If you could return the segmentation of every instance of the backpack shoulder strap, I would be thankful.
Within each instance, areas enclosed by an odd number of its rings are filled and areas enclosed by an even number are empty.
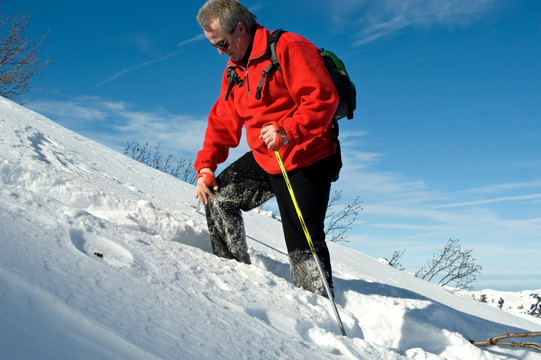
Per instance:
[[[278,60],[277,55],[276,49],[277,43],[282,34],[286,32],[285,30],[278,28],[280,29],[275,30],[269,37],[268,42],[268,51],[270,52],[270,56],[271,62],[273,65],[273,67],[281,71],[281,67]]]
[[[229,82],[229,84],[225,97],[225,101],[227,101],[230,93],[231,91],[235,85],[239,85],[239,87],[243,85],[243,81],[240,78],[236,71],[234,66],[230,66],[227,70],[227,78]]]
[[[276,52],[276,45],[281,35],[286,31],[282,29],[277,29],[269,36],[268,41],[268,45],[267,50],[269,53],[271,62],[267,67],[262,73],[261,79],[257,88],[255,98],[259,101],[261,98],[261,93],[265,80],[266,75],[271,71],[275,69],[282,71],[281,67],[278,60]]]

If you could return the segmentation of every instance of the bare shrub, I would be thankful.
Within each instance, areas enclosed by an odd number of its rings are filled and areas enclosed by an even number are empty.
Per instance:
[[[165,159],[160,149],[160,144],[156,145],[154,149],[149,149],[149,143],[140,144],[138,141],[133,140],[128,142],[124,150],[124,154],[146,165],[166,173],[191,184],[195,184],[196,180],[196,174],[191,160],[182,159],[177,159],[171,154],[165,157]]]
[[[472,290],[471,283],[476,280],[476,274],[480,273],[482,266],[475,264],[475,259],[472,255],[473,250],[462,250],[458,240],[450,239],[442,250],[437,251],[433,256],[415,275],[420,278],[430,281],[436,281],[441,286],[445,286],[454,283],[455,290]]]
[[[43,69],[51,61],[47,60],[42,62],[39,55],[44,38],[44,35],[38,40],[31,40],[24,34],[27,30],[29,22],[29,15],[21,15],[18,11],[12,20],[5,16],[3,12],[0,12],[0,95],[11,100],[21,103],[20,97],[31,89],[31,79]]]

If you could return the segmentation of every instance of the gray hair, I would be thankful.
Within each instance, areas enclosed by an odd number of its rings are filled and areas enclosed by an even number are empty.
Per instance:
[[[200,9],[196,18],[201,28],[208,29],[211,23],[216,20],[222,29],[228,33],[231,33],[239,22],[243,22],[250,33],[255,29],[257,17],[236,0],[208,0]]]

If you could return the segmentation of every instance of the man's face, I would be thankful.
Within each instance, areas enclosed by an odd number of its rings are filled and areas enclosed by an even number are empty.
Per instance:
[[[243,28],[243,24],[239,22],[230,34],[223,30],[217,21],[213,21],[208,29],[204,29],[204,33],[208,40],[210,41],[211,45],[217,48],[220,54],[226,54],[234,61],[238,61],[242,59],[246,50],[243,46],[242,36],[246,33],[240,28]]]

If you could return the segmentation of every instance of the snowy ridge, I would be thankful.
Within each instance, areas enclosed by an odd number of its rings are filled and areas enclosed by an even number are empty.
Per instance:
[[[526,315],[526,319],[532,316],[540,317],[541,307],[541,290],[527,290],[516,292],[495,291],[495,290],[486,289],[486,290],[467,292],[462,293],[464,296],[468,296],[480,302],[486,303],[505,311],[520,315]]]
[[[195,210],[194,187],[137,162],[66,129],[40,115],[0,98],[0,304],[0,351],[6,359],[392,359],[541,359],[541,354],[531,350],[515,350],[503,348],[477,348],[469,343],[469,339],[480,340],[511,331],[540,331],[541,321],[534,317],[521,317],[458,295],[394,269],[351,249],[330,243],[335,281],[336,302],[348,336],[341,336],[327,299],[293,287],[280,224],[271,217],[255,212],[245,213],[246,230],[253,264],[247,265],[218,258],[211,254],[204,214]]]

